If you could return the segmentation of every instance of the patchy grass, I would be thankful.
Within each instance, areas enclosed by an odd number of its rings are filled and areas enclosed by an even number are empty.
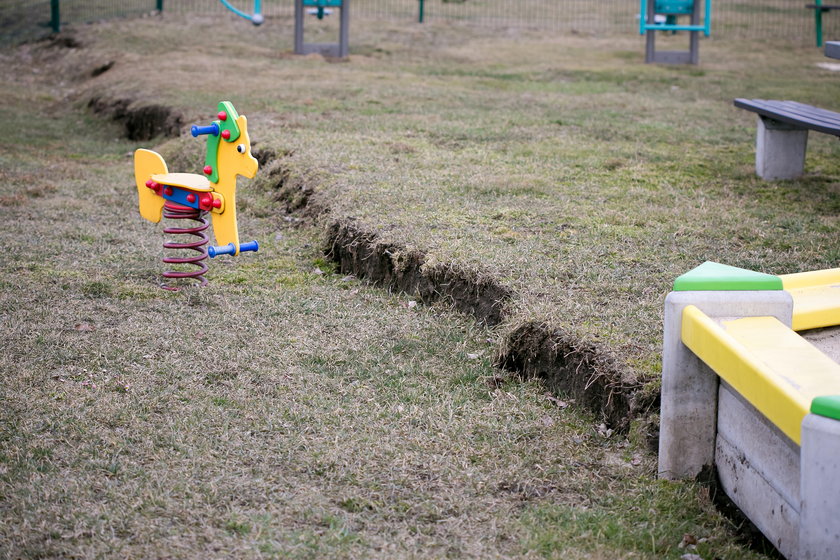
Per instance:
[[[297,181],[332,219],[348,217],[380,241],[425,253],[424,268],[456,264],[477,278],[494,278],[517,296],[506,307],[504,323],[508,333],[529,322],[571,339],[594,340],[615,358],[615,377],[634,380],[631,385],[657,384],[661,301],[674,278],[707,259],[766,272],[781,273],[831,267],[837,262],[837,142],[814,133],[809,144],[806,176],[798,181],[766,183],[753,174],[754,115],[733,108],[736,96],[788,98],[832,108],[840,85],[836,75],[815,66],[825,58],[815,49],[704,40],[701,67],[643,65],[641,37],[549,36],[533,32],[507,29],[490,38],[482,31],[450,23],[435,25],[357,24],[350,63],[329,63],[318,57],[288,57],[292,29],[285,19],[249,32],[247,42],[242,41],[243,23],[225,18],[167,16],[163,18],[85,29],[85,40],[116,62],[108,72],[79,84],[72,94],[81,102],[93,95],[149,100],[173,106],[199,121],[219,98],[233,98],[252,119],[258,145],[287,156],[276,162],[286,179]],[[186,24],[208,42],[176,31]],[[130,41],[130,54],[117,45]],[[253,211],[269,214],[271,205]]]
[[[457,25],[357,24],[349,64],[289,56],[290,21],[254,29],[235,19],[167,16],[80,28],[77,46],[35,44],[4,52],[0,88],[14,132],[0,137],[0,215],[4,224],[0,306],[7,349],[0,358],[6,380],[0,391],[0,540],[9,557],[417,557],[678,558],[693,546],[702,557],[761,558],[742,546],[701,487],[655,481],[655,460],[643,439],[615,433],[599,418],[533,380],[513,379],[492,367],[500,339],[529,320],[584,340],[596,339],[627,375],[656,385],[661,302],[673,278],[706,258],[774,273],[832,266],[837,256],[837,146],[816,135],[810,144],[804,180],[765,184],[751,173],[753,118],[730,107],[732,96],[787,97],[830,107],[838,88],[837,77],[810,65],[822,57],[809,50],[744,49],[742,44],[704,41],[702,68],[643,66],[640,38],[547,37],[514,29],[495,36]],[[188,122],[206,122],[219,99],[231,99],[248,118],[266,163],[257,180],[240,185],[241,234],[261,240],[260,253],[211,262],[210,287],[170,293],[157,289],[161,231],[138,217],[129,155],[139,144],[125,140],[120,126],[91,116],[84,107],[93,96],[176,107]],[[411,296],[381,293],[334,269],[321,252],[323,221],[349,217],[381,240],[425,252],[424,267],[456,265],[504,284],[515,294],[500,326],[492,330],[448,313],[445,304],[415,305]],[[172,170],[196,171],[201,163],[201,144],[186,136],[161,145]],[[284,215],[282,205],[330,211],[302,229],[289,227],[306,214]],[[278,190],[291,185],[298,198],[280,200]]]

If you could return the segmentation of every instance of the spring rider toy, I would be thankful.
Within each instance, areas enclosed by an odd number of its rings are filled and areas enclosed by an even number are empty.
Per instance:
[[[246,116],[238,115],[231,102],[223,101],[218,104],[218,118],[208,126],[193,126],[190,131],[193,137],[207,135],[206,157],[203,175],[188,173],[169,173],[164,159],[154,151],[139,148],[135,153],[135,177],[139,200],[139,209],[142,217],[156,224],[163,217],[174,220],[192,220],[199,223],[193,227],[166,227],[163,233],[173,235],[190,235],[196,238],[186,242],[164,241],[164,249],[190,250],[198,254],[178,258],[165,255],[163,262],[169,264],[194,266],[198,269],[164,271],[164,279],[196,279],[202,287],[208,283],[203,275],[209,270],[205,261],[208,255],[212,258],[218,255],[237,255],[242,252],[258,251],[257,240],[239,244],[235,202],[236,180],[238,175],[253,179],[257,171],[258,161],[251,155]],[[210,225],[205,217],[209,213],[217,245],[206,248],[208,237],[204,232]],[[179,288],[164,283],[162,287],[173,291]]]

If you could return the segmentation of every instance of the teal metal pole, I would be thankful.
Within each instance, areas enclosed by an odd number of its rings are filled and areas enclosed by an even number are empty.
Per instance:
[[[704,34],[707,38],[710,36],[711,12],[711,0],[706,0],[705,6],[704,19]]]
[[[60,32],[60,0],[51,0],[51,25],[53,32],[58,33]]]
[[[424,0],[419,0],[419,9],[418,22],[423,24],[424,20]]]
[[[640,14],[639,18],[640,24],[640,35],[644,35],[646,31],[647,25],[647,21],[648,13],[647,4],[646,0],[641,0],[640,7]]]
[[[815,19],[816,41],[816,46],[821,47],[823,42],[822,37],[822,13],[821,0],[815,0]]]
[[[156,10],[159,12],[163,12],[163,8],[164,0],[156,0]]]

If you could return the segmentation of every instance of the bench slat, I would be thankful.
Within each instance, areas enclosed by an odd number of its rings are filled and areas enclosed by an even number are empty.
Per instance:
[[[736,107],[751,111],[776,120],[793,125],[840,137],[840,113],[835,112],[793,101],[787,101],[737,98],[733,101]]]
[[[840,113],[836,113],[828,110],[792,101],[783,101],[782,103],[785,109],[798,118],[809,119],[819,122],[823,122],[827,126],[840,126]]]
[[[756,99],[751,100],[737,99],[735,105],[739,107],[759,113],[781,121],[806,127],[830,134],[836,135],[840,134],[840,114],[834,112],[793,101],[764,100]],[[818,130],[822,128],[827,130]]]

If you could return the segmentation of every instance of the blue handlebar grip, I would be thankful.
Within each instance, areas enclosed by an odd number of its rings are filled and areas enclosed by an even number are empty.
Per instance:
[[[222,255],[226,254],[233,255],[237,252],[234,245],[232,242],[224,246],[212,246],[208,247],[208,255],[211,259],[218,255]]]
[[[224,246],[218,246],[220,247],[212,246],[208,247],[207,253],[210,258],[214,258],[218,255],[236,255],[236,246],[231,242]],[[259,248],[258,242],[255,240],[241,244],[239,248],[239,252],[256,252]]]
[[[252,241],[241,244],[239,248],[240,253],[243,252],[256,252],[260,249],[258,243],[256,240],[252,240]]]
[[[217,123],[213,122],[210,126],[201,126],[193,125],[191,128],[191,133],[194,138],[200,135],[210,134],[214,136],[218,136],[220,132],[219,127]]]

